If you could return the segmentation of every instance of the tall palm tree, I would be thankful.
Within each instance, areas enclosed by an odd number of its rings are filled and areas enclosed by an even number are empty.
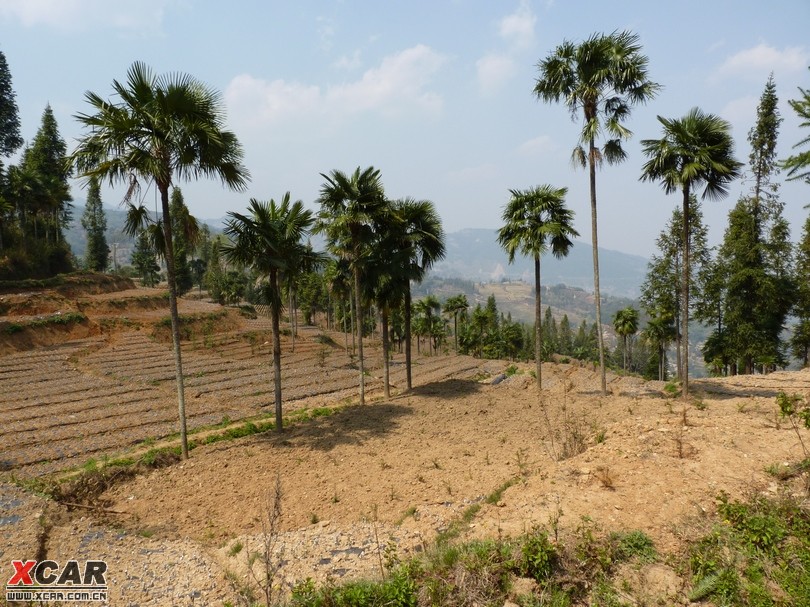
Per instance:
[[[734,144],[729,123],[716,115],[703,113],[699,108],[693,108],[687,115],[679,119],[657,118],[663,127],[663,137],[659,139],[642,140],[642,150],[649,160],[643,165],[641,181],[659,181],[667,195],[680,190],[682,194],[683,216],[681,291],[681,332],[683,344],[683,398],[688,397],[688,361],[689,343],[688,339],[690,264],[690,195],[703,187],[702,199],[719,199],[728,195],[728,185],[739,176],[741,164],[734,157]]]
[[[183,377],[169,199],[169,189],[176,181],[210,177],[219,178],[225,186],[241,192],[246,186],[250,174],[242,164],[243,152],[235,134],[225,129],[225,113],[221,95],[189,75],[181,74],[155,75],[144,63],[136,62],[129,68],[125,82],[112,81],[116,100],[109,101],[92,92],[86,92],[85,97],[93,112],[77,114],[76,119],[88,130],[69,159],[80,176],[129,184],[127,200],[133,195],[140,180],[152,181],[160,194],[177,386],[182,456],[188,458]]]
[[[405,286],[407,283],[408,253],[400,247],[400,237],[401,219],[394,211],[390,202],[375,219],[375,231],[376,237],[369,247],[369,261],[364,273],[368,300],[373,300],[380,312],[383,353],[383,374],[384,398],[390,398],[390,323],[391,313],[403,303]]]
[[[314,224],[313,212],[305,209],[301,200],[292,203],[288,191],[278,204],[272,198],[268,203],[250,199],[248,215],[229,211],[224,232],[232,242],[221,247],[222,254],[228,262],[253,269],[263,282],[260,288],[265,299],[270,306],[272,327],[275,411],[275,425],[278,432],[282,431],[281,353],[280,344],[280,318],[283,307],[281,285],[281,275],[294,275],[306,263],[311,267],[321,259],[302,241]]]
[[[428,200],[415,200],[411,198],[399,199],[393,203],[393,210],[400,219],[400,239],[399,248],[405,253],[405,257],[408,261],[404,288],[404,329],[406,368],[406,390],[412,390],[411,321],[412,303],[411,298],[410,281],[421,282],[434,263],[444,258],[446,249],[441,220],[432,202]]]
[[[542,254],[550,250],[555,257],[560,258],[567,256],[573,244],[572,239],[580,235],[573,227],[574,212],[565,207],[565,196],[568,188],[555,188],[547,184],[527,190],[509,190],[512,196],[503,213],[504,226],[498,231],[498,241],[508,254],[510,264],[514,261],[516,254],[531,255],[534,261],[535,277],[535,360],[538,392],[542,389],[542,335],[541,324],[542,316],[540,259]]]
[[[629,346],[629,340],[638,330],[639,315],[637,310],[631,306],[617,311],[614,316],[613,323],[615,331],[623,340],[623,365],[625,373],[628,370]]]
[[[379,170],[369,167],[363,171],[358,167],[351,176],[334,169],[329,175],[321,174],[325,181],[321,188],[321,193],[318,200],[321,206],[316,229],[326,234],[328,246],[333,253],[348,260],[353,274],[354,290],[354,299],[358,344],[360,405],[365,404],[365,373],[363,343],[363,307],[361,285],[361,276],[367,244],[375,239],[374,226],[375,218],[385,209],[386,200]]]
[[[625,31],[608,34],[595,34],[580,44],[564,41],[545,59],[538,64],[540,75],[533,90],[537,98],[545,102],[563,102],[569,109],[574,120],[581,114],[583,122],[578,143],[572,154],[572,162],[589,169],[592,243],[593,251],[594,288],[602,393],[606,394],[604,343],[602,329],[598,250],[596,180],[596,169],[606,160],[609,165],[623,161],[627,156],[620,143],[633,134],[622,122],[628,118],[633,105],[643,103],[655,97],[661,86],[649,80],[647,73],[648,58],[641,53],[638,35]],[[608,138],[600,149],[596,142],[604,134]]]
[[[465,311],[469,308],[469,304],[465,294],[461,293],[447,299],[442,309],[445,314],[452,314],[454,322],[454,345],[456,353],[458,353],[458,314]]]
[[[647,325],[642,332],[642,338],[648,343],[656,347],[659,362],[658,369],[659,380],[663,382],[666,378],[666,351],[669,344],[675,337],[675,328],[672,317],[665,313],[652,316],[648,321]]]
[[[433,355],[432,338],[434,331],[434,313],[440,311],[441,307],[441,303],[435,295],[431,294],[420,300],[413,306],[416,311],[424,317],[425,333],[428,337],[428,342],[429,354]]]

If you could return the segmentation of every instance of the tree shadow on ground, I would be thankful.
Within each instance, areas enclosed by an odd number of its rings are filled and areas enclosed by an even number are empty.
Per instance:
[[[341,445],[361,445],[368,440],[394,432],[399,427],[398,419],[406,415],[412,415],[413,410],[405,405],[384,402],[375,404],[355,405],[344,408],[330,415],[310,420],[303,424],[289,429],[280,437],[274,434],[263,435],[261,440],[268,440],[280,446],[302,447],[322,451],[329,451]]]
[[[414,387],[412,390],[403,396],[404,398],[410,395],[419,396],[427,396],[447,400],[452,400],[467,397],[473,394],[479,393],[483,387],[479,382],[473,380],[457,379],[448,379],[437,381]]]

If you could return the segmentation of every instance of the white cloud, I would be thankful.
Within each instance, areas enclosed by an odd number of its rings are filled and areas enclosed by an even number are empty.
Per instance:
[[[531,9],[530,3],[526,0],[521,0],[519,7],[512,13],[503,18],[499,23],[499,33],[501,37],[508,41],[511,47],[515,50],[527,50],[533,46],[535,39],[535,27],[537,19]]]
[[[515,59],[519,54],[532,48],[535,42],[535,27],[537,19],[532,11],[528,0],[522,0],[516,10],[499,20],[497,26],[499,36],[506,42],[507,47],[504,51],[487,53],[476,62],[476,70],[479,87],[483,95],[492,95],[502,88],[516,74]]]
[[[225,95],[230,114],[237,121],[253,125],[274,123],[291,116],[311,116],[315,115],[339,117],[360,112],[376,112],[386,115],[395,115],[414,108],[421,112],[436,113],[442,109],[442,97],[427,88],[446,59],[425,45],[418,45],[383,59],[379,67],[367,70],[359,80],[323,88],[319,86],[277,80],[268,82],[246,74],[235,77],[226,88]]]
[[[509,55],[492,53],[483,57],[476,62],[477,75],[479,87],[484,94],[490,95],[501,89],[514,75],[516,70],[513,59]]]
[[[542,135],[524,142],[518,148],[518,153],[525,155],[536,155],[545,154],[554,151],[556,147],[552,138],[547,135]]]
[[[139,0],[135,2],[126,2],[119,0],[0,0],[0,18],[18,20],[26,27],[38,26],[42,25],[63,30],[79,30],[84,31],[98,27],[108,27],[129,32],[144,33],[159,31],[161,27],[166,8],[174,4],[179,4],[179,0]]]
[[[362,65],[361,60],[361,52],[358,48],[350,55],[343,55],[333,64],[336,68],[349,71],[356,70]]]
[[[269,82],[258,79],[245,73],[232,79],[225,91],[226,102],[229,109],[229,115],[239,122],[262,123],[270,123],[294,113],[317,110],[321,100],[320,87],[279,80]]]
[[[414,106],[433,113],[442,109],[442,97],[425,89],[444,62],[444,57],[424,45],[417,45],[400,53],[384,58],[379,68],[371,69],[365,72],[359,81],[329,88],[326,94],[326,102],[331,107],[336,107],[347,113],[368,110],[375,110],[387,113],[395,113],[407,106]]]
[[[755,122],[757,107],[759,100],[756,96],[747,96],[732,100],[725,105],[720,112],[720,116],[734,125],[751,125]]]
[[[743,50],[727,58],[723,64],[717,69],[716,74],[721,77],[732,76],[748,76],[759,79],[771,72],[782,73],[791,73],[805,69],[810,59],[810,53],[803,47],[789,47],[782,50],[777,49],[764,43],[751,48]]]

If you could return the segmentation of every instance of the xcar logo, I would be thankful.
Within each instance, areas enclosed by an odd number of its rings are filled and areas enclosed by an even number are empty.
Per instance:
[[[107,586],[106,579],[107,565],[105,561],[87,560],[82,568],[77,560],[70,560],[61,568],[56,561],[50,560],[37,561],[33,560],[16,560],[11,563],[14,570],[13,574],[6,584],[6,601],[107,601]]]

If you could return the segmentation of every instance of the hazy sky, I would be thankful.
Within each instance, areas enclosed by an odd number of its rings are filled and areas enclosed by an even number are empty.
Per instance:
[[[801,130],[787,100],[798,96],[797,86],[810,87],[810,45],[807,41],[810,12],[809,0],[665,1],[467,0],[288,1],[135,0],[0,0],[0,47],[9,64],[25,139],[30,141],[38,129],[44,107],[50,102],[70,150],[81,132],[72,115],[89,109],[83,98],[88,89],[109,99],[113,79],[123,80],[132,61],[144,61],[158,73],[185,71],[224,93],[229,123],[243,144],[252,182],[247,193],[227,193],[216,180],[181,185],[193,215],[216,219],[230,210],[244,210],[250,197],[279,199],[287,190],[313,208],[325,173],[372,165],[380,169],[388,196],[424,198],[435,201],[447,231],[498,227],[509,189],[548,183],[569,188],[568,201],[584,240],[591,241],[587,173],[571,167],[569,157],[580,128],[563,106],[539,103],[532,94],[538,63],[565,39],[579,42],[593,33],[627,29],[639,33],[652,78],[664,87],[657,100],[635,110],[628,124],[634,133],[625,164],[604,168],[598,176],[600,246],[647,256],[655,250],[655,238],[680,199],[638,179],[643,159],[638,141],[661,136],[656,116],[681,117],[694,105],[731,121],[739,160],[748,162],[747,134],[768,75],[774,73],[783,118],[779,146],[780,157],[809,132]],[[796,239],[810,202],[810,186],[786,183],[781,192]],[[721,240],[727,214],[746,184],[739,182],[728,199],[705,203],[713,243]],[[105,204],[117,205],[124,190],[104,190]],[[85,193],[76,186],[73,197],[83,201]]]

